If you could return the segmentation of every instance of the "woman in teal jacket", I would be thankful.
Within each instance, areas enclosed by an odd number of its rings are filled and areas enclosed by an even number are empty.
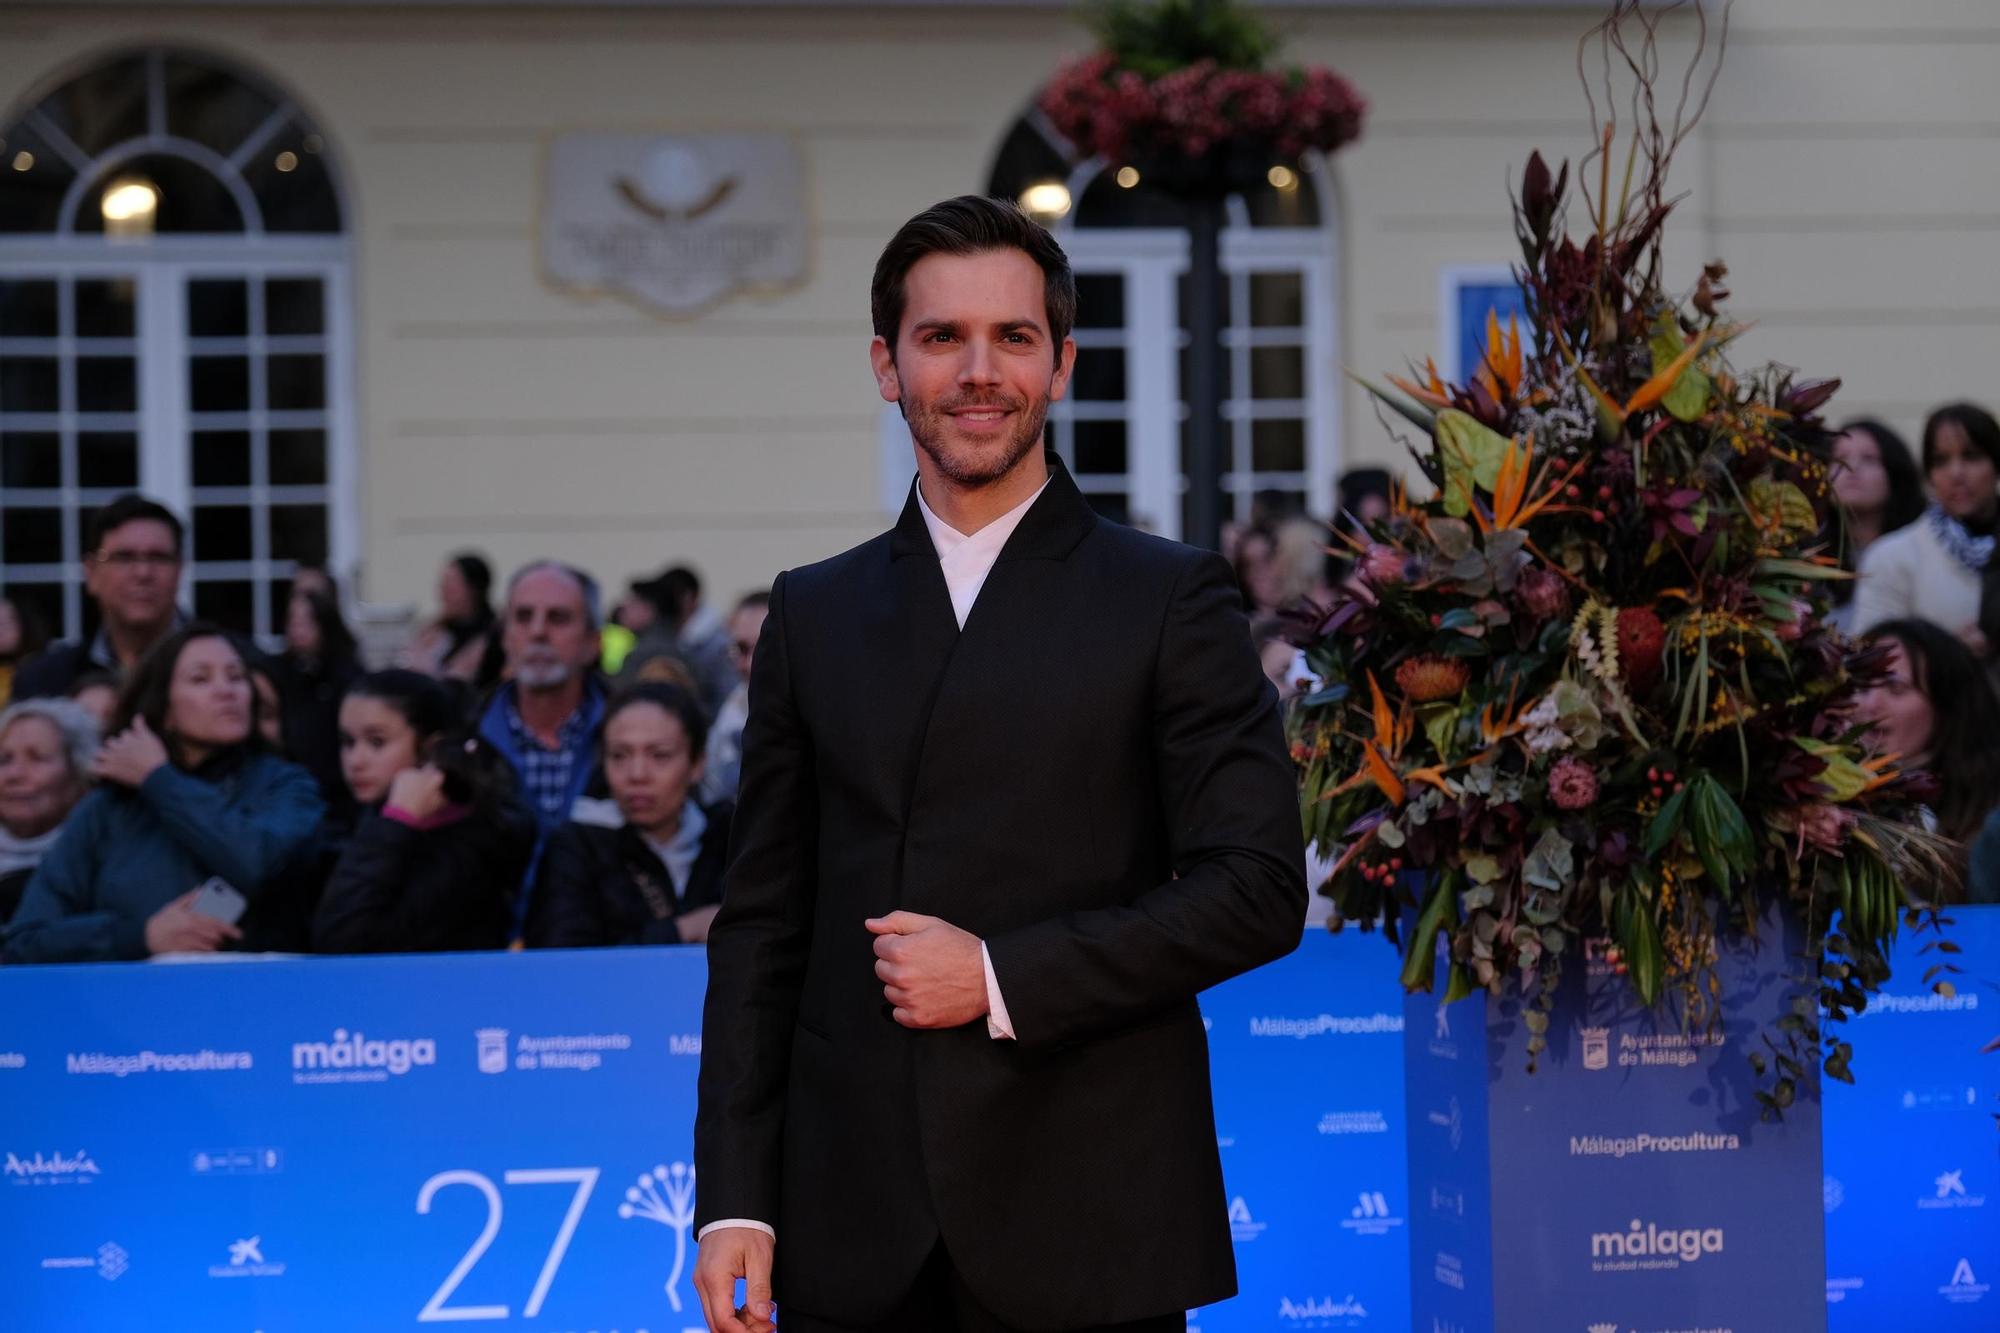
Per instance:
[[[9,962],[104,961],[217,950],[240,940],[267,947],[283,941],[258,938],[257,921],[305,920],[304,875],[323,812],[317,785],[305,770],[267,753],[257,730],[255,694],[243,655],[221,629],[194,623],[165,640],[142,662],[122,697],[112,731],[93,768],[101,786],[79,806],[29,884],[6,937],[5,956]],[[240,926],[195,910],[197,891],[217,876],[249,900]]]

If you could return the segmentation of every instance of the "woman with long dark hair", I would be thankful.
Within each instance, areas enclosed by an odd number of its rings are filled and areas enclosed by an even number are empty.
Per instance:
[[[362,673],[358,644],[328,584],[295,584],[288,599],[282,653],[271,661],[271,674],[281,701],[279,729],[285,754],[313,774],[328,805],[343,810],[347,794],[341,775],[338,711],[349,688]]]
[[[531,948],[703,942],[721,901],[732,808],[729,804],[704,805],[695,797],[703,772],[708,721],[691,691],[672,684],[645,682],[623,688],[608,701],[602,731],[603,769],[613,798],[626,822],[616,829],[570,822],[551,836],[530,902],[524,939]]]
[[[1935,410],[1926,421],[1921,444],[1922,464],[1934,498],[1918,520],[1872,544],[1861,561],[1854,626],[1862,634],[1891,619],[1918,618],[1936,623],[1963,640],[1983,664],[1992,662],[1994,645],[2000,645],[2000,561],[1995,560],[1996,520],[2000,520],[2000,424],[1987,410],[1969,403],[1954,403]]]
[[[483,556],[469,551],[455,554],[441,567],[437,589],[440,607],[439,616],[421,631],[403,656],[405,666],[436,676],[470,682],[478,680],[493,640],[497,619],[491,600],[494,577],[490,563]]]
[[[313,924],[313,945],[319,952],[340,953],[497,949],[505,946],[513,918],[512,901],[528,867],[537,834],[533,816],[516,796],[513,769],[490,743],[464,730],[447,686],[420,672],[397,669],[367,674],[355,683],[341,704],[339,719],[342,768],[351,797],[363,812],[328,881]]]
[[[92,771],[100,786],[78,806],[30,881],[6,938],[5,955],[11,961],[82,961],[144,958],[150,954],[212,951],[239,943],[248,948],[291,947],[283,926],[297,915],[286,897],[301,887],[299,874],[314,844],[323,809],[314,782],[304,770],[270,754],[257,728],[258,705],[243,655],[224,630],[199,621],[175,632],[148,653],[129,680]]]
[[[1857,719],[1868,725],[1873,746],[1879,753],[1899,755],[1901,767],[1926,769],[1936,780],[1939,789],[1931,804],[1938,832],[1956,842],[1964,855],[2000,803],[2000,705],[1984,671],[1963,642],[1932,622],[1911,618],[1880,623],[1864,639],[1887,648],[1885,675],[1858,698]]]
[[[1879,539],[1904,528],[1921,516],[1926,505],[1923,480],[1914,456],[1900,435],[1881,421],[1865,418],[1848,422],[1835,439],[1831,485],[1839,504],[1840,528],[1831,533],[1844,571],[1857,571],[1864,553]],[[1855,581],[1834,583],[1835,610],[1827,618],[1836,628],[1851,629],[1855,614]]]

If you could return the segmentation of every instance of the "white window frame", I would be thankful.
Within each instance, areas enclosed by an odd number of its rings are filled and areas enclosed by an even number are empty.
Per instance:
[[[268,278],[315,276],[323,282],[326,407],[312,415],[324,419],[328,474],[323,489],[328,513],[328,566],[338,579],[348,582],[360,560],[350,250],[344,238],[268,238],[204,237],[145,242],[40,237],[0,239],[0,279],[129,278],[137,284],[135,342],[138,382],[139,491],[172,509],[192,530],[191,413],[188,402],[189,339],[185,305],[187,282],[204,278],[246,279],[254,284]],[[14,578],[64,582],[64,617],[71,628],[81,626],[81,550],[71,551],[65,536],[64,567],[17,566],[7,572]],[[199,563],[204,579],[271,579],[277,567],[264,543],[250,561]],[[266,506],[287,501],[281,487],[275,502],[268,482],[241,488],[244,504]],[[246,427],[269,426],[274,416],[256,406],[262,387],[255,385]],[[192,558],[183,567],[181,598],[190,598],[196,571]],[[66,508],[81,502],[72,478],[67,478],[59,495]],[[66,432],[75,425],[64,414],[55,418]],[[269,611],[259,602],[252,611],[260,620]]]

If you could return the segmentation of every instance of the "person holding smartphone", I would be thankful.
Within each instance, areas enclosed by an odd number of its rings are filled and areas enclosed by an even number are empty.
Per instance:
[[[328,880],[313,925],[313,948],[323,954],[496,949],[505,947],[513,918],[513,897],[526,872],[536,841],[535,817],[516,795],[513,770],[492,743],[460,729],[450,693],[436,679],[412,670],[394,669],[363,676],[345,695],[339,713],[341,770],[361,815]]]
[[[221,628],[196,622],[172,634],[142,659],[124,692],[92,771],[99,787],[79,805],[30,880],[6,937],[3,956],[10,962],[106,961],[237,947],[283,948],[272,927],[295,916],[286,895],[296,894],[322,818],[322,801],[308,772],[270,754],[258,730],[258,705],[242,653]],[[201,890],[212,878],[222,880],[231,892]]]

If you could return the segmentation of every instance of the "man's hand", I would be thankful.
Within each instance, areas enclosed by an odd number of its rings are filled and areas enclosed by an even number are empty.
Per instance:
[[[711,1230],[699,1243],[693,1279],[710,1333],[775,1333],[771,1277],[774,1252],[774,1239],[760,1229],[734,1226]],[[739,1277],[746,1280],[746,1305],[733,1308],[734,1284]]]
[[[976,1020],[990,1012],[979,938],[938,918],[898,910],[883,918],[868,919],[864,924],[875,936],[876,974],[882,982],[896,1022],[907,1027],[925,1029],[958,1027]]]

